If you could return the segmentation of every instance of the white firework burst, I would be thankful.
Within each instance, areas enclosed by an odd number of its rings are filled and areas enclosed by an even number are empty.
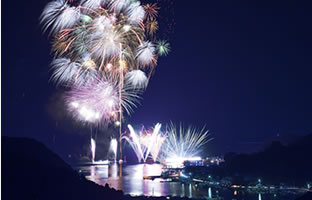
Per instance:
[[[162,161],[182,161],[189,158],[196,156],[200,151],[200,147],[201,147],[208,142],[214,138],[208,138],[209,135],[207,130],[205,132],[204,128],[200,129],[197,129],[190,126],[186,129],[183,128],[181,124],[179,128],[172,124],[167,128],[167,138],[164,145],[162,147]]]
[[[123,10],[127,8],[131,2],[130,0],[112,0],[110,4],[110,9],[116,13],[117,14],[118,14]]]
[[[77,21],[79,21],[80,17],[80,13],[79,9],[75,7],[71,7],[63,0],[56,0],[47,4],[42,13],[40,17],[40,21],[43,25],[43,30],[46,31],[49,27],[50,29],[50,34],[54,34],[59,31],[65,28],[70,28],[75,25]]]
[[[127,10],[126,14],[128,18],[128,21],[132,24],[138,24],[142,22],[144,18],[145,14],[145,10],[144,9],[140,4],[140,2],[135,2],[131,4],[130,5]]]
[[[54,70],[52,75],[51,78],[56,84],[57,85],[66,85],[68,86],[74,83],[74,78],[80,70],[81,66],[79,63],[75,62],[71,62],[71,60],[66,58],[57,58],[59,59],[55,59],[51,64],[53,70]]]
[[[131,71],[127,73],[126,74],[125,79],[135,88],[144,88],[146,87],[147,79],[147,78],[144,72],[140,70],[135,70]]]
[[[155,48],[154,44],[148,41],[144,41],[143,43],[138,46],[137,50],[136,57],[139,63],[145,66],[145,65],[152,64],[154,61],[155,63]]]
[[[105,59],[109,57],[116,56],[118,56],[120,52],[120,45],[122,42],[122,38],[119,33],[112,29],[109,29],[104,32],[96,32],[92,35],[91,36],[89,40],[90,47],[90,51],[91,55],[96,57],[97,58]]]
[[[112,25],[111,21],[108,17],[104,16],[100,16],[96,18],[93,21],[93,27],[95,28],[95,32],[103,33],[104,32],[107,30],[108,30],[112,29]]]
[[[92,9],[96,9],[100,7],[100,6],[105,4],[107,1],[108,0],[87,0],[83,1],[81,5],[85,7],[87,7]]]
[[[56,84],[57,85],[67,86],[71,86],[75,85],[76,87],[80,87],[91,83],[97,79],[98,73],[96,69],[95,71],[95,66],[93,66],[92,60],[84,60],[82,63],[74,62],[67,58],[58,58],[60,59],[55,59],[51,64],[53,70],[54,70],[52,75],[51,78]]]
[[[97,70],[93,68],[88,69],[82,68],[81,69],[76,75],[74,81],[74,86],[77,87],[87,86],[90,85],[96,81],[99,75],[98,74]]]

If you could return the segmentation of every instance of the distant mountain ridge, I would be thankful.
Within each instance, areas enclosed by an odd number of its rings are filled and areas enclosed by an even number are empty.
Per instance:
[[[249,154],[225,154],[225,162],[223,166],[225,175],[232,175],[230,176],[238,175],[246,177],[257,177],[263,179],[263,181],[269,184],[277,184],[282,182],[290,184],[295,184],[304,185],[308,181],[312,181],[312,134],[303,136],[296,142],[286,146],[277,141],[272,143],[268,148],[261,152]]]

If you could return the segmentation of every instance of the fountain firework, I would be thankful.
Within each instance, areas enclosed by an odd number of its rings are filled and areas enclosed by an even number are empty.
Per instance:
[[[173,123],[167,127],[167,138],[161,150],[161,161],[169,163],[182,164],[186,160],[192,159],[200,153],[200,148],[205,144],[214,138],[208,138],[209,134],[207,133],[209,132],[204,130],[205,127],[201,129],[198,129],[190,126],[186,129],[183,128],[181,124],[178,129]]]
[[[92,137],[91,139],[91,149],[92,159],[92,163],[94,163],[95,159],[96,142],[95,141]]]
[[[110,143],[110,147],[109,151],[113,153],[114,155],[114,161],[116,161],[117,153],[118,142],[117,141],[115,138],[113,138]]]
[[[125,135],[121,138],[126,140],[130,145],[136,154],[139,163],[142,159],[144,163],[145,162],[150,154],[151,154],[154,161],[156,161],[157,158],[160,150],[160,148],[165,139],[165,137],[160,134],[161,123],[157,123],[151,133],[147,131],[144,132],[143,127],[142,129],[138,134],[134,131],[133,127],[129,124],[128,127],[130,131],[130,135]]]
[[[150,149],[150,153],[154,162],[156,161],[160,152],[162,144],[163,144],[166,139],[166,137],[162,135],[157,133],[158,134],[152,134],[148,132],[146,132],[146,133],[142,135],[139,139],[140,139],[140,143],[144,145],[146,148]],[[147,154],[148,156],[148,153]]]

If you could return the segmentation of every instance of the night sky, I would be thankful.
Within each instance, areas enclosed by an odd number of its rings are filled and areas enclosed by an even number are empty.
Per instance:
[[[148,127],[158,122],[165,124],[171,122],[189,124],[199,127],[206,126],[214,140],[209,143],[207,148],[210,154],[221,154],[228,151],[247,152],[258,150],[271,138],[277,136],[298,136],[312,133],[312,67],[312,27],[312,3],[293,1],[202,1],[174,0],[174,31],[171,35],[170,40],[172,50],[168,56],[160,58],[156,70],[139,106],[127,120],[132,124],[138,125],[143,124]],[[2,75],[2,135],[34,138],[44,143],[59,153],[68,153],[80,148],[85,135],[89,135],[88,130],[79,127],[64,115],[64,109],[59,101],[62,90],[49,81],[50,76],[49,65],[52,60],[50,49],[50,41],[46,34],[42,34],[39,17],[47,1],[11,1],[7,0],[2,2],[2,61],[1,65]]]

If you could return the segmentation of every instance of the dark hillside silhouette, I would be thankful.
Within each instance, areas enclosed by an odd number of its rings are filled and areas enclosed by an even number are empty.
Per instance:
[[[3,200],[56,200],[67,199],[81,200],[128,199],[148,199],[152,200],[157,199],[165,199],[165,197],[159,198],[137,197],[131,197],[128,195],[123,195],[123,193],[114,189],[110,189],[107,185],[104,187],[87,180],[77,172],[75,171],[61,159],[42,144],[32,139],[24,138],[16,138],[2,137],[2,177],[1,183]],[[182,198],[171,197],[171,199],[180,199]]]

